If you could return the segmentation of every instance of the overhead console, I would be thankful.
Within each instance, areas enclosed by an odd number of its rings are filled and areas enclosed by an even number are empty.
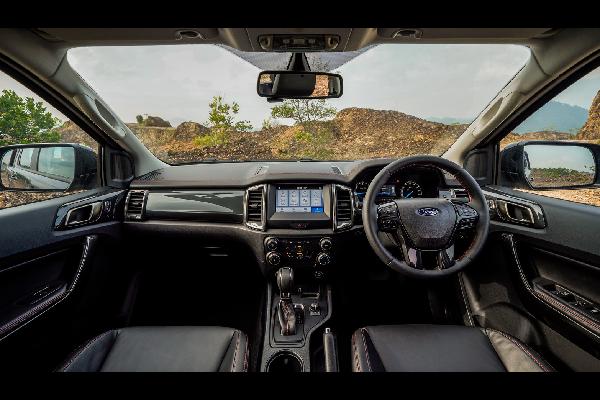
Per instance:
[[[245,198],[245,222],[248,227],[259,230],[276,229],[306,230],[317,229],[343,230],[352,227],[354,212],[352,189],[343,185],[327,183],[274,183],[254,186],[247,190]]]

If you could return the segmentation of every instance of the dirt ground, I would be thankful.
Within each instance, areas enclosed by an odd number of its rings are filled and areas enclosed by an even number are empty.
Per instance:
[[[600,189],[594,188],[587,188],[583,189],[574,189],[552,190],[544,190],[534,191],[522,190],[539,195],[586,204],[600,207]]]

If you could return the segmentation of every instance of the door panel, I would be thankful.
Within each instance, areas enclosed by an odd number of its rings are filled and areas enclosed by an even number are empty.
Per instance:
[[[65,301],[77,287],[80,277],[86,270],[94,255],[94,249],[99,238],[103,236],[119,237],[125,191],[105,188],[70,195],[48,200],[0,210],[0,221],[3,227],[11,227],[0,231],[0,327],[0,342],[37,318]],[[70,210],[79,209],[87,205],[102,204],[99,214],[90,223],[65,224]]]
[[[542,226],[509,220],[496,215],[490,225],[490,239],[483,254],[472,267],[465,271],[462,277],[474,323],[480,325],[507,331],[540,350],[559,369],[589,370],[600,371],[600,320],[596,311],[600,297],[600,223],[600,208],[561,200],[498,186],[489,186],[484,188],[488,200],[507,196],[539,207],[546,225]]]

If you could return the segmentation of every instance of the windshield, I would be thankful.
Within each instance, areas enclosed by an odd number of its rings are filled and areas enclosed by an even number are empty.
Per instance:
[[[345,160],[400,157],[415,154],[442,154],[466,128],[490,101],[523,66],[529,56],[529,48],[511,45],[377,45],[347,57],[329,58],[335,61],[332,69],[327,58],[308,55],[312,70],[330,70],[343,76],[343,97],[326,100],[290,100],[271,104],[256,94],[256,81],[260,69],[254,65],[267,65],[285,70],[287,57],[270,53],[239,53],[217,45],[197,45],[75,48],[68,51],[69,62],[128,125],[149,150],[163,161],[172,164],[217,160]]]

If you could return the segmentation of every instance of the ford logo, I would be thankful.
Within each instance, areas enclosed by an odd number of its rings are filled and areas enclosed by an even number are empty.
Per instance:
[[[438,209],[430,207],[424,207],[426,208],[421,208],[417,210],[417,214],[421,216],[434,216],[438,215],[440,211]]]

